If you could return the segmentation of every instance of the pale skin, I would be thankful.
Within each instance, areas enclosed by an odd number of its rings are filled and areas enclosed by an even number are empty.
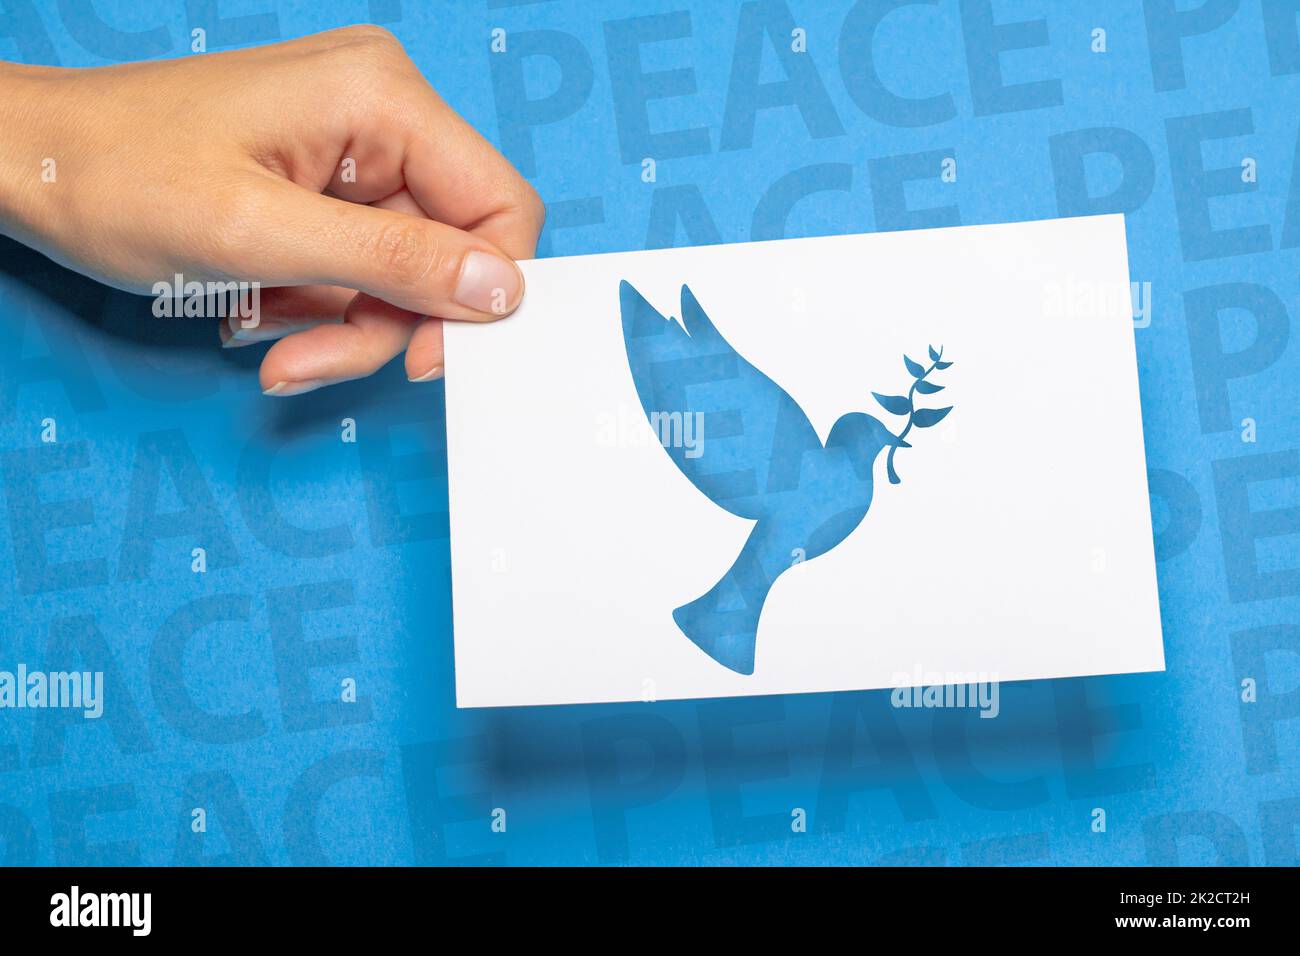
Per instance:
[[[260,321],[254,329],[238,317],[213,321],[226,348],[276,340],[262,360],[258,379],[265,394],[284,397],[371,374],[405,350],[405,373],[414,382],[434,381],[444,372],[442,321],[490,321],[514,311],[523,295],[523,277],[514,260],[532,258],[545,213],[537,194],[512,166],[433,91],[392,34],[378,27],[351,27],[259,48],[78,71],[0,63],[0,231],[109,286],[143,294],[180,272],[186,280],[260,282]],[[53,182],[41,173],[55,162]]]

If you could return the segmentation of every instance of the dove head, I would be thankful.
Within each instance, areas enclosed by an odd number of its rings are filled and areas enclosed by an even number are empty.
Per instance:
[[[843,447],[853,460],[870,466],[881,451],[888,446],[911,448],[910,444],[893,434],[877,419],[865,413],[853,412],[844,415],[836,421],[826,442],[826,448]]]

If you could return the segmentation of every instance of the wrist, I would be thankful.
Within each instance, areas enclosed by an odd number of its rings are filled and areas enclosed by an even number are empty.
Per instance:
[[[54,101],[58,78],[69,71],[0,62],[0,232],[25,243],[39,247],[51,231],[51,210],[55,208],[61,173],[54,129],[60,121],[59,111]]]

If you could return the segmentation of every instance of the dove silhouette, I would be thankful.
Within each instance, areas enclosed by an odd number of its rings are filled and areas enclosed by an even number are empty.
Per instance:
[[[694,416],[702,425],[691,447],[660,437],[668,456],[701,493],[732,514],[756,521],[734,563],[705,594],[673,611],[673,618],[685,636],[717,662],[743,675],[754,673],[758,625],[764,602],[776,579],[795,563],[823,555],[844,540],[864,518],[872,502],[874,461],[885,447],[911,447],[871,415],[855,411],[838,418],[823,446],[805,413],[785,390],[737,353],[717,330],[687,285],[681,288],[681,324],[658,313],[627,280],[619,285],[624,346],[641,407],[652,423]]]

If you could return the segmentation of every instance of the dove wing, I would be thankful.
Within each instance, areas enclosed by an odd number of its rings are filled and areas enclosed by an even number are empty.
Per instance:
[[[764,514],[767,495],[797,488],[803,452],[823,448],[804,412],[782,388],[738,354],[718,331],[687,286],[681,288],[682,325],[661,315],[627,280],[619,285],[623,335],[630,368],[641,406],[670,458],[690,481],[711,500],[737,516],[756,519]]]

